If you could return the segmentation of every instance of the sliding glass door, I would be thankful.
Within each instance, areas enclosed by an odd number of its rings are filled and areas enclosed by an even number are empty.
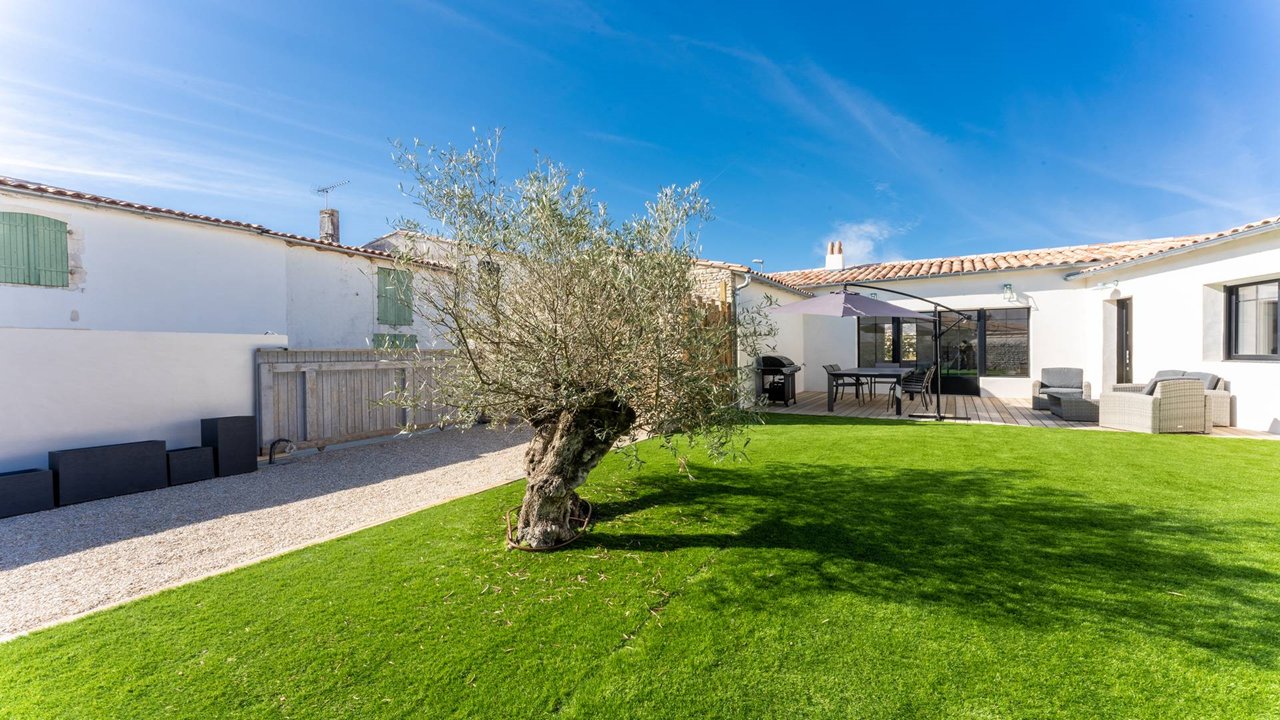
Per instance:
[[[1030,309],[1017,307],[986,310],[966,310],[967,320],[955,312],[941,312],[941,326],[944,330],[939,347],[941,363],[938,375],[941,380],[943,394],[980,395],[980,377],[1028,377],[1030,368],[1029,337]],[[858,365],[864,367],[891,365],[924,369],[934,362],[933,323],[884,317],[880,318],[864,318],[859,321],[858,346]]]
[[[858,363],[860,367],[894,366],[924,369],[933,362],[932,322],[884,317],[859,319],[858,346]]]
[[[957,313],[949,312],[941,312],[941,324],[944,331],[940,341],[940,367],[941,389],[944,394],[973,395],[980,395],[978,378],[979,332],[976,312],[968,313],[972,319],[965,319]]]

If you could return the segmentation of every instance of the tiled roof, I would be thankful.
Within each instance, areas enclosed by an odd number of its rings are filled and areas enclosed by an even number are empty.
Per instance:
[[[1240,232],[1280,222],[1280,218],[1270,218],[1219,233],[1154,239],[969,255],[934,259],[896,261],[858,265],[839,270],[815,269],[777,272],[769,274],[773,279],[800,287],[811,287],[844,283],[933,277],[960,274],[1020,269],[1087,266],[1079,274],[1103,269],[1233,235]]]
[[[703,259],[696,259],[695,264],[702,267],[725,270],[751,276],[762,281],[805,296],[813,296],[810,292],[789,281],[777,278],[774,274],[766,274],[760,273],[747,266],[728,262]]]
[[[150,215],[223,226],[283,240],[291,243],[304,244],[355,255],[394,259],[394,254],[373,248],[360,248],[344,245],[326,240],[272,230],[260,225],[120,200],[4,176],[0,176],[0,191],[9,190],[84,203],[117,208]],[[442,264],[426,262],[423,264],[445,269]]]
[[[1153,249],[1124,258],[1115,259],[1072,273],[1077,276],[1096,272],[1154,257],[1161,254],[1195,246],[1229,239],[1240,234],[1273,226],[1280,227],[1280,216],[1276,216],[1217,232],[1200,235],[1193,235],[1164,239],[1170,245],[1162,249]]]

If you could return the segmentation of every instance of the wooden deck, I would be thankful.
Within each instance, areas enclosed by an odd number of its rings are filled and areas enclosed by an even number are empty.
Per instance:
[[[1033,410],[1029,399],[1002,399],[989,397],[942,395],[944,415],[967,415],[970,420],[954,422],[1097,430],[1108,430],[1094,423],[1072,422],[1061,420],[1047,411]],[[900,420],[917,420],[907,416],[911,413],[926,413],[918,395],[915,401],[903,398],[903,416],[897,416],[883,393],[873,399],[855,400],[851,391],[835,403],[834,416]],[[797,402],[787,407],[776,404],[769,406],[768,412],[784,414],[826,415],[826,392],[797,392]],[[1231,427],[1215,427],[1211,436],[1280,440],[1280,435]]]

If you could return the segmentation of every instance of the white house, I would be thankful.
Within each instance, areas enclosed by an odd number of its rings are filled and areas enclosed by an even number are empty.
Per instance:
[[[1162,368],[1212,372],[1229,381],[1235,401],[1233,423],[1242,428],[1280,432],[1280,362],[1277,296],[1280,292],[1280,218],[1271,218],[1221,232],[1158,239],[846,266],[838,243],[831,245],[825,268],[772,273],[771,280],[814,293],[840,290],[845,282],[870,286],[848,288],[915,310],[933,310],[931,305],[897,295],[896,290],[935,301],[973,316],[942,337],[943,392],[1029,398],[1033,381],[1044,367],[1080,367],[1097,392],[1116,382],[1145,381]],[[925,366],[933,361],[929,323],[917,325],[887,318],[864,320],[782,315],[778,351],[805,365],[799,381],[804,390],[826,390],[822,365],[865,366],[887,363]],[[781,303],[800,299],[794,292],[777,295]],[[958,317],[943,313],[948,323]]]
[[[257,225],[160,208],[0,177],[0,472],[44,465],[49,450],[145,439],[165,439],[171,447],[199,444],[199,417],[255,414],[254,350],[265,347],[357,349],[376,343],[430,345],[435,335],[409,312],[397,293],[407,279],[388,251],[339,245],[336,211],[326,211],[320,239],[282,233]],[[419,265],[424,271],[442,271],[438,266]]]
[[[340,244],[336,211],[322,211],[320,238],[281,233],[258,225],[143,205],[0,176],[0,472],[45,465],[48,450],[160,438],[172,447],[199,444],[198,418],[255,414],[255,349],[362,349],[377,345],[434,346],[437,334],[412,315],[402,296],[410,275],[393,260],[396,248],[423,240],[395,232],[359,248]],[[732,305],[762,303],[766,295],[786,304],[854,282],[871,286],[858,289],[921,311],[931,306],[895,295],[896,290],[936,300],[973,316],[942,338],[944,391],[1026,398],[1042,367],[1080,366],[1095,388],[1130,379],[1140,381],[1165,368],[1214,372],[1230,381],[1239,427],[1280,432],[1280,358],[1276,309],[1280,286],[1280,225],[1272,218],[1215,234],[845,267],[839,244],[831,246],[826,268],[765,274],[731,263],[700,261],[696,266],[703,296]],[[925,364],[933,355],[928,328],[887,318],[863,322],[808,316],[779,316],[775,350],[804,365],[798,381],[803,390],[825,390],[823,365]],[[418,272],[446,272],[445,266],[426,261],[415,266]]]

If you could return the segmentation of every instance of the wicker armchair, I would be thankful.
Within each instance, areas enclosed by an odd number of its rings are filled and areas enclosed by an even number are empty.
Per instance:
[[[1202,381],[1206,387],[1206,395],[1209,400],[1209,412],[1213,426],[1232,426],[1232,397],[1229,381],[1208,373],[1186,373],[1174,369],[1157,372],[1154,379],[1180,378],[1195,379]],[[1141,393],[1146,388],[1146,384],[1134,383],[1112,385],[1109,391],[1116,392]]]
[[[1206,393],[1204,383],[1196,379],[1166,379],[1156,384],[1151,395],[1142,392],[1145,386],[1113,386],[1113,391],[1103,393],[1100,399],[1099,426],[1148,433],[1209,433],[1212,429],[1212,416],[1210,410],[1210,398]]]

